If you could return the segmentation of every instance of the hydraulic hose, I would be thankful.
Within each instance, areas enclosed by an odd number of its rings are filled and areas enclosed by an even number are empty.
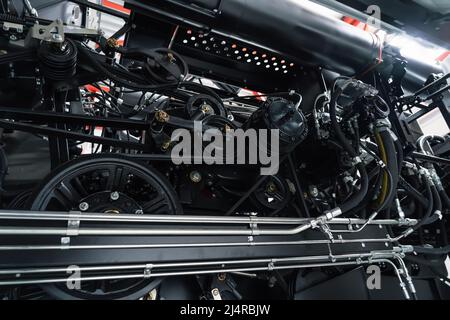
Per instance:
[[[394,199],[397,188],[399,177],[399,167],[397,161],[397,155],[393,139],[391,134],[389,130],[381,128],[376,131],[375,136],[380,148],[380,154],[383,161],[386,165],[388,169],[392,176],[391,186],[390,184],[389,188],[387,185],[382,187],[382,194],[380,197],[380,205],[386,198],[386,206],[390,205]],[[388,182],[388,178],[386,175],[386,185]],[[388,194],[389,189],[392,191]]]
[[[400,175],[402,167],[402,166],[404,158],[404,154],[402,145],[400,141],[401,140],[397,138],[393,140],[396,148],[397,157],[398,171]]]
[[[426,247],[418,246],[414,246],[414,251],[418,253],[436,255],[440,255],[449,254],[450,252],[450,245],[446,245],[448,246],[438,248]]]
[[[442,203],[438,192],[435,186],[433,184],[431,187],[431,191],[433,195],[434,203],[434,208],[433,212],[436,214],[432,214],[424,220],[424,225],[432,224],[441,218],[442,212]]]
[[[339,209],[340,207],[342,213],[345,213],[349,211],[358,205],[365,197],[367,193],[369,184],[368,181],[369,180],[365,166],[361,163],[358,163],[356,166],[360,174],[361,178],[361,185],[359,191],[351,196],[351,198],[339,206]]]
[[[343,90],[341,87],[336,87],[333,92],[331,98],[329,106],[330,112],[330,116],[333,129],[336,136],[338,140],[341,144],[346,152],[353,158],[357,156],[357,152],[354,149],[349,141],[345,136],[341,129],[339,124],[337,120],[336,107],[338,97],[342,94]]]
[[[431,189],[430,182],[429,182],[427,177],[423,176],[423,182],[425,186],[427,195],[428,200],[429,198],[429,203],[425,214],[418,223],[414,226],[412,228],[413,231],[417,230],[424,225],[426,225],[427,220],[429,219],[432,214],[434,205],[433,193]]]
[[[333,129],[336,136],[338,140],[343,147],[345,151],[349,154],[351,158],[356,158],[358,155],[357,151],[353,148],[351,144],[342,131],[339,124],[337,120],[336,107],[338,97],[343,93],[343,89],[337,86],[333,91],[331,98],[330,105],[330,116]],[[358,205],[362,201],[363,201],[367,193],[368,189],[369,180],[365,166],[362,162],[357,162],[356,167],[360,174],[361,179],[361,185],[359,191],[351,196],[351,198],[339,206],[342,213],[346,213]]]
[[[420,192],[409,183],[402,177],[400,176],[399,182],[406,192],[419,202],[421,206],[426,207],[424,208],[428,207],[429,202],[428,199],[423,196],[421,192]]]

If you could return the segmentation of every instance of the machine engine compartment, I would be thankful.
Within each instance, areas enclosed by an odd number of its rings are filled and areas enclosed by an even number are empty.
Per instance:
[[[21,13],[14,1],[0,7],[0,152],[0,297],[7,299],[201,299],[213,300],[280,299],[449,299],[449,281],[445,264],[449,250],[449,136],[423,134],[416,120],[435,109],[440,110],[448,125],[450,118],[449,74],[439,65],[409,60],[384,42],[379,33],[358,29],[341,20],[316,12],[317,2],[224,0],[220,1],[155,0],[149,1],[125,0],[125,11],[116,11],[94,3],[73,1],[86,14],[87,7],[125,20],[124,25],[111,36],[75,23],[41,18],[28,1]],[[386,284],[381,291],[368,289],[369,265],[378,267]]]

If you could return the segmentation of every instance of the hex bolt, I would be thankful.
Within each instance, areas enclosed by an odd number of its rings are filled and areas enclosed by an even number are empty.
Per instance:
[[[197,183],[201,181],[202,177],[200,173],[201,172],[195,171],[191,171],[189,176],[191,181],[195,183]]]
[[[213,294],[214,299],[220,299],[219,296],[220,298],[220,293],[218,289],[216,288],[215,287],[212,291],[212,296]]]
[[[86,202],[81,202],[79,205],[79,209],[82,211],[87,211],[89,208],[89,204]]]
[[[118,200],[119,198],[119,193],[116,191],[112,192],[110,195],[110,199],[114,201]]]

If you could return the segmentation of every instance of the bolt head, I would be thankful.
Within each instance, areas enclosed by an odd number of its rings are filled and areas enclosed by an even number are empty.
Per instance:
[[[110,195],[110,199],[114,201],[118,200],[120,196],[118,192],[116,191],[112,192]]]
[[[82,211],[87,211],[89,208],[89,204],[86,202],[81,202],[79,205],[79,209]]]

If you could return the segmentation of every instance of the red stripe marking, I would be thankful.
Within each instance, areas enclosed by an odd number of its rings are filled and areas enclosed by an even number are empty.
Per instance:
[[[439,56],[436,60],[440,62],[444,62],[450,55],[450,51],[446,51],[448,52],[445,52]]]
[[[131,11],[132,10],[127,9],[120,5],[109,0],[102,0],[102,5],[109,8],[122,12],[129,15]]]

